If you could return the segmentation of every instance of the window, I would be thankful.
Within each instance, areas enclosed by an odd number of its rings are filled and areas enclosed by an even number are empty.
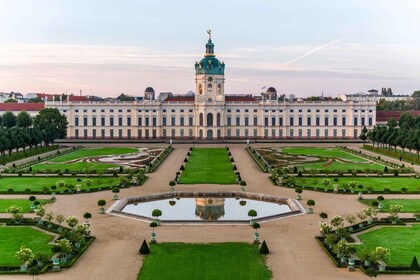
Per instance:
[[[142,137],[142,129],[138,129],[138,138],[141,139]],[[165,132],[166,134],[166,129]]]
[[[105,110],[103,109],[101,109],[101,112],[105,112]]]
[[[173,113],[175,113],[175,110],[173,109],[170,111]]]
[[[346,109],[342,109],[342,112],[346,112]]]
[[[293,138],[294,136],[294,130],[292,129],[290,129],[290,138]]]
[[[369,117],[368,120],[368,125],[371,126],[373,125],[373,121],[372,117]]]
[[[311,117],[307,117],[307,126],[311,126]]]
[[[105,129],[101,129],[101,138],[104,139],[105,137]]]
[[[101,126],[105,126],[105,117],[101,117]]]
[[[167,129],[163,129],[162,132],[162,138],[166,138],[167,137],[166,130]]]
[[[240,109],[237,109],[236,112],[240,112]]]
[[[294,125],[294,117],[290,117],[289,125],[292,126]]]
[[[127,138],[130,139],[131,139],[131,129],[128,129],[127,132]]]
[[[257,133],[257,129],[254,129],[253,132],[253,137],[256,138],[258,137]]]
[[[138,126],[142,126],[142,118],[140,117],[138,117]]]
[[[227,129],[227,137],[230,138],[231,136],[231,129]]]
[[[131,126],[131,117],[127,117],[127,126]]]
[[[131,109],[127,109],[127,112],[131,112]]]
[[[316,112],[320,112],[320,110],[318,109],[316,109]]]
[[[255,115],[253,119],[254,126],[257,126],[258,124],[258,119]]]
[[[358,121],[357,117],[354,117],[354,126],[357,126],[358,125]]]
[[[114,112],[114,110],[112,109],[110,109],[110,112]]]
[[[78,139],[79,137],[79,130],[77,129],[75,129],[75,138]]]
[[[83,125],[86,126],[88,125],[88,118],[87,117],[83,117]]]
[[[75,109],[76,114],[78,112],[80,111],[77,109]]]
[[[337,109],[334,109],[333,112],[337,112]]]
[[[163,109],[162,112],[166,112],[166,109]]]
[[[318,115],[316,118],[316,126],[320,126],[320,119]]]
[[[83,132],[84,136],[83,134],[84,139],[87,139],[88,137],[88,133],[87,129],[84,129]]]
[[[122,112],[122,109],[119,109],[118,112]]]
[[[245,117],[245,126],[249,126],[249,117]]]
[[[337,138],[337,129],[333,129],[333,138]]]
[[[180,137],[182,137],[183,139],[184,135],[184,129],[180,129]]]
[[[346,126],[346,117],[343,116],[342,119],[342,126]]]
[[[152,119],[153,126],[156,126],[157,124],[157,119],[158,118],[154,117]]]
[[[191,129],[189,129],[189,138],[192,138],[193,136],[193,130]]]
[[[361,126],[364,126],[365,124],[365,117],[361,117]]]
[[[258,110],[256,109],[254,109],[254,113],[258,112]]]
[[[336,126],[338,125],[337,121],[337,117],[335,115],[333,118],[333,125]]]
[[[96,126],[96,117],[92,117],[92,126]]]
[[[283,119],[281,116],[279,119],[279,126],[283,126]]]
[[[240,129],[236,129],[236,137],[238,137],[239,139],[240,135]]]
[[[193,118],[191,115],[189,118],[189,126],[193,126]]]
[[[175,126],[175,121],[176,123],[175,118],[173,115],[171,118],[171,125],[174,126]]]
[[[318,129],[316,129],[316,139],[319,139],[320,135],[320,130]]]
[[[189,109],[190,114],[192,112],[194,111],[191,109]]]
[[[324,123],[325,126],[328,126],[329,124],[329,120],[327,116],[325,116]]]
[[[184,112],[184,109],[181,109],[180,112]]]
[[[294,109],[291,109],[288,111],[293,112],[294,112]]]
[[[111,115],[110,120],[110,126],[114,126],[114,119]]]
[[[240,118],[238,115],[236,118],[236,126],[240,126]]]
[[[344,129],[342,129],[342,138],[346,138],[346,130]]]
[[[123,133],[122,129],[118,129],[118,138],[121,139],[122,139],[123,135]]]
[[[326,138],[328,138],[328,129],[325,129],[324,136]]]
[[[249,130],[247,129],[245,129],[245,135],[244,135],[247,139],[249,136]]]
[[[145,126],[149,126],[149,117],[146,117],[145,120]]]
[[[311,129],[307,129],[307,138],[310,139],[311,137]]]
[[[227,125],[230,126],[231,126],[231,116],[228,116],[227,119]]]
[[[276,118],[274,117],[272,117],[272,126],[275,126],[276,124]]]
[[[308,109],[307,112],[311,112],[311,109]]]
[[[75,122],[75,126],[79,126],[79,118],[77,117],[75,117],[75,121],[73,122]]]
[[[302,109],[299,109],[298,112],[302,112]]]
[[[114,130],[112,129],[110,129],[110,138],[113,139],[114,137]]]
[[[180,118],[180,126],[184,126],[184,118],[182,115]],[[183,135],[182,134],[182,136],[183,136]]]
[[[327,109],[323,110],[326,112],[329,112],[329,110]]]
[[[267,126],[268,126],[268,121],[269,123],[268,117],[265,117],[264,120],[264,125]]]
[[[302,126],[303,124],[302,117],[299,117],[298,120],[299,126]]]
[[[120,117],[119,116],[118,121],[119,126],[122,126],[123,124],[123,119],[124,118]]]
[[[162,125],[165,126],[167,125],[167,119],[165,115],[162,119]]]

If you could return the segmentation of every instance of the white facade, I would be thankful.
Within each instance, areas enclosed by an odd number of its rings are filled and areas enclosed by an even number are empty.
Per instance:
[[[337,101],[307,102],[288,102],[278,101],[277,94],[274,88],[270,88],[262,98],[249,95],[226,95],[224,89],[224,63],[215,58],[213,43],[210,37],[206,47],[206,55],[200,62],[195,63],[196,73],[196,96],[190,94],[178,96],[166,93],[158,98],[154,98],[154,92],[152,88],[147,88],[145,94],[150,97],[141,101],[127,102],[71,102],[67,101],[59,102],[48,101],[45,106],[57,108],[66,115],[69,123],[67,137],[71,139],[185,139],[198,140],[221,139],[356,139],[364,126],[371,128],[376,124],[376,102]]]
[[[378,103],[381,99],[385,99],[387,101],[408,100],[412,99],[413,98],[408,95],[397,95],[387,96],[380,94],[376,93],[376,94],[360,92],[359,93],[353,94],[343,94],[339,97],[344,101],[348,101],[367,102],[374,102]]]

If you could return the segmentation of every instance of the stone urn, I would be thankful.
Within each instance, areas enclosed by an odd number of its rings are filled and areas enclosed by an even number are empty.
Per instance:
[[[151,243],[154,244],[156,243],[156,234],[157,233],[153,232],[151,234]]]

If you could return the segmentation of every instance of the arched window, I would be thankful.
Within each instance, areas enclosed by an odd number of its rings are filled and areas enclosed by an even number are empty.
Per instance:
[[[199,84],[199,95],[202,95],[202,90],[203,92],[202,86],[203,85]]]
[[[203,126],[203,113],[200,113],[199,118],[199,125],[202,126]]]
[[[212,85],[210,84],[208,84],[208,94],[212,94]]]
[[[221,117],[220,113],[217,113],[217,126],[221,126]]]
[[[220,95],[221,95],[221,84],[218,84],[217,89],[217,94]]]
[[[213,126],[213,115],[212,113],[208,113],[207,116],[207,126]]]

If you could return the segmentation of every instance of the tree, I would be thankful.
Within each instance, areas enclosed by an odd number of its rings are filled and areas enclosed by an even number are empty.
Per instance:
[[[2,126],[7,127],[5,128],[10,128],[15,126],[16,124],[16,116],[10,111],[6,111],[8,112],[3,113],[2,118]]]
[[[85,212],[83,216],[85,219],[87,223],[91,217],[92,219],[92,214],[88,212]]]
[[[254,218],[257,216],[257,211],[253,209],[252,209],[248,211],[248,216],[251,217],[251,222],[253,223]]]
[[[324,220],[328,218],[328,214],[324,212],[322,212],[319,214],[320,218],[322,218]]]
[[[6,212],[12,214],[13,219],[16,221],[18,221],[23,217],[21,213],[22,212],[22,208],[18,206],[14,205],[12,205],[6,209]]]
[[[65,259],[67,259],[68,255],[72,252],[72,246],[70,241],[66,239],[61,239],[56,241],[55,246],[64,258]]]
[[[22,111],[17,115],[16,120],[16,125],[17,127],[28,128],[32,125],[32,119],[29,114],[25,111]]]
[[[4,103],[17,103],[17,100],[13,99],[14,98],[10,98],[6,100],[5,99]]]
[[[103,206],[107,205],[106,204],[106,201],[103,199],[99,199],[101,200],[98,200],[97,204],[99,204],[97,205],[101,207],[100,208],[99,212],[100,214],[104,214],[105,212],[105,210]]]
[[[30,265],[33,261],[34,257],[34,255],[31,249],[26,247],[23,245],[21,245],[20,250],[15,253],[15,257],[21,262],[22,266],[26,265]]]
[[[42,132],[43,136],[43,140],[46,145],[53,144],[55,139],[62,139],[66,137],[67,127],[68,123],[65,115],[60,114],[59,110],[55,108],[45,108],[40,111],[38,115],[34,119],[34,127],[38,128]]]
[[[28,274],[32,276],[32,280],[34,280],[35,275],[39,275],[40,273],[40,271],[38,267],[34,266],[30,267],[28,270]]]
[[[365,270],[366,275],[371,278],[376,278],[377,276],[377,272],[376,270],[372,268],[369,268]]]
[[[312,214],[313,212],[313,211],[312,207],[315,206],[315,201],[311,199],[310,198],[307,202],[307,204],[309,207],[307,210],[308,214]]]
[[[366,126],[364,126],[359,137],[363,142],[364,145],[366,141],[368,139],[367,134],[368,130],[367,130]]]
[[[144,240],[139,250],[139,253],[143,255],[148,255],[150,253],[150,249],[146,241],[147,240]]]
[[[159,221],[159,217],[162,216],[162,211],[159,209],[154,209],[152,212],[152,216],[156,218],[157,223],[159,224],[158,221]]]
[[[69,216],[66,220],[67,225],[72,229],[73,229],[77,226],[79,222],[77,218],[74,216]]]

